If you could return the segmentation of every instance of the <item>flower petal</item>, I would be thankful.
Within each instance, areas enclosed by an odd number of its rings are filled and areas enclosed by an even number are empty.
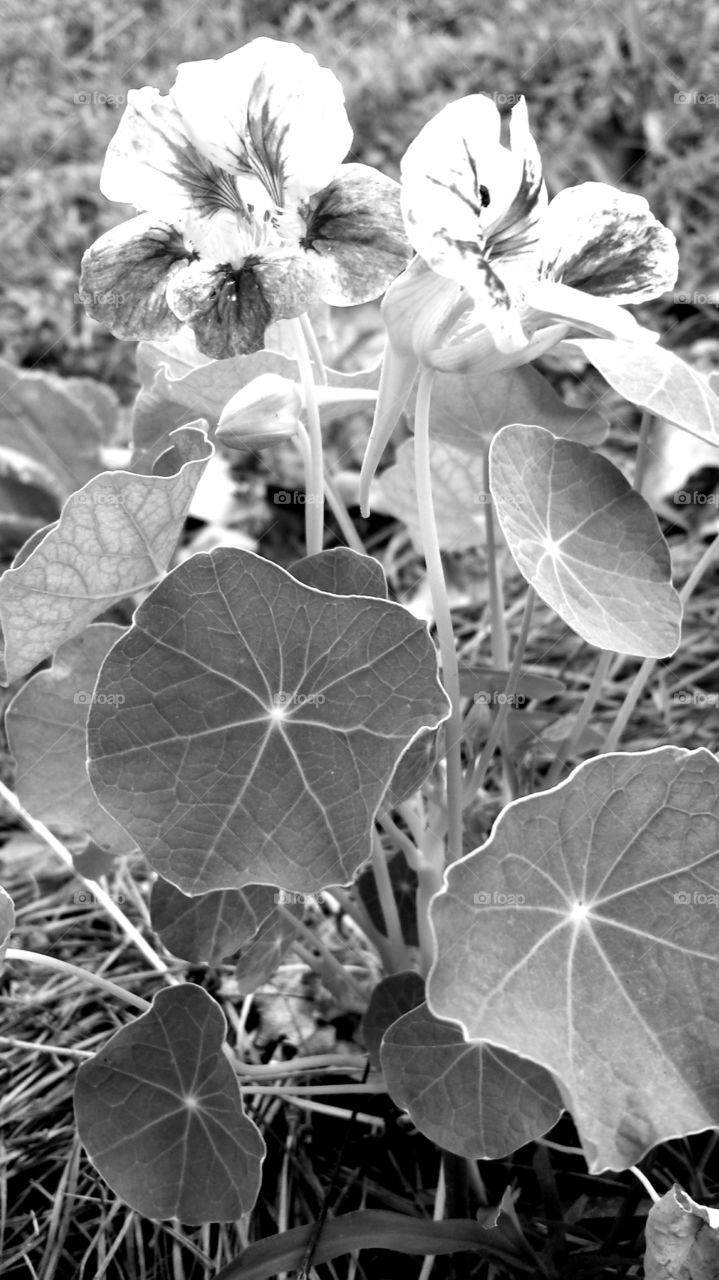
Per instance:
[[[527,309],[526,321],[532,328],[536,328],[537,322],[546,323],[547,319],[570,322],[576,336],[591,334],[595,336],[621,338],[636,340],[651,332],[641,327],[632,315],[611,299],[594,296],[582,290],[565,285],[546,281],[527,291],[525,298]],[[657,335],[653,334],[650,340],[656,340]]]
[[[295,45],[261,37],[220,59],[181,64],[171,95],[197,148],[214,164],[240,177],[240,188],[244,195],[248,178],[251,202],[258,178],[267,194],[264,209],[282,209],[327,186],[350,148],[353,134],[344,107],[344,93],[333,72],[319,67],[315,58]]]
[[[360,479],[359,502],[362,515],[366,518],[370,513],[369,497],[371,485],[381,458],[407,402],[418,371],[417,359],[412,355],[399,355],[388,338],[385,348],[374,418],[363,461]]]
[[[449,104],[424,127],[409,147],[401,163],[402,185],[402,209],[409,239],[416,250],[436,271],[465,284],[469,264],[483,253],[495,227],[501,227],[510,210],[515,208],[518,195],[524,184],[525,158],[520,152],[514,153],[500,144],[500,116],[492,100],[481,95],[473,95]]]
[[[342,165],[333,181],[310,200],[306,217],[306,232],[301,244],[310,252],[318,254],[323,261],[326,284],[321,291],[323,299],[333,305],[349,305],[362,303],[378,297],[406,266],[411,255],[400,211],[398,183],[371,167],[359,164]]]
[[[125,222],[107,232],[88,249],[83,257],[79,287],[80,297],[89,315],[106,326],[117,337],[127,339],[159,339],[168,337],[179,329],[180,323],[167,304],[166,291],[168,284],[188,263],[192,255],[185,245],[179,232],[171,225],[144,214]]]
[[[317,294],[316,275],[305,254],[280,250],[251,256],[239,270],[227,265],[217,266],[195,262],[174,277],[168,289],[168,301],[177,318],[192,327],[200,351],[219,360],[264,349],[266,328],[276,320],[298,317],[311,305]]]
[[[643,197],[619,191],[606,184],[589,182],[561,191],[550,203],[542,221],[540,250],[541,272],[544,276],[588,293],[626,303],[635,303],[659,297],[674,285],[678,270],[678,255],[674,235],[651,214],[648,203]]]

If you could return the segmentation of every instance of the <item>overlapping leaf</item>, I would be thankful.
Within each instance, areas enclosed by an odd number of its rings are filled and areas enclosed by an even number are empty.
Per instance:
[[[419,1131],[442,1148],[469,1158],[501,1158],[548,1131],[558,1119],[564,1105],[551,1075],[540,1065],[477,1040],[466,1042],[458,1025],[438,1020],[423,1003],[398,1019],[385,1033],[379,1056],[388,1091],[397,1105],[407,1110]]]
[[[221,1049],[227,1026],[219,1005],[196,984],[186,984],[158,991],[149,1011],[113,1035],[102,1050],[79,1068],[75,1090],[75,1107],[79,1136],[92,1162],[115,1193],[143,1216],[157,1221],[174,1217],[187,1224],[234,1221],[253,1206],[259,1188],[261,1163],[266,1149],[258,1129],[244,1113],[237,1078]]]
[[[430,459],[435,516],[440,547],[448,551],[459,551],[485,544],[486,523],[485,504],[489,496],[485,493],[483,460],[480,451],[472,453],[433,438],[430,443]],[[385,470],[375,482],[372,491],[372,506],[374,510],[393,515],[405,524],[416,548],[422,550],[421,518],[416,489],[413,440],[408,440],[398,447],[394,464]]]
[[[50,527],[0,579],[0,620],[4,633],[5,647],[1,673],[5,684],[27,673],[65,641],[82,631],[99,613],[124,596],[148,587],[165,571],[178,540],[193,493],[212,450],[203,431],[185,427],[174,435],[171,448],[159,459],[155,472],[146,476],[124,471],[102,472],[67,500],[58,523]]]
[[[380,1070],[380,1048],[383,1037],[389,1028],[402,1016],[424,1002],[425,988],[424,979],[415,971],[408,971],[388,975],[375,986],[368,1005],[362,1020],[362,1032],[366,1048],[372,1065],[375,1070]]]
[[[571,346],[579,349],[619,394],[711,444],[719,445],[719,402],[716,380],[694,368],[672,352],[653,344],[631,342],[624,340],[592,338],[572,341]]]
[[[387,583],[381,564],[373,557],[360,554],[348,548],[340,547],[321,552],[301,559],[293,564],[290,571],[296,579],[316,589],[338,595],[359,595],[387,599]]]
[[[600,648],[649,657],[666,657],[674,652],[680,640],[681,602],[671,583],[670,554],[653,511],[612,463],[578,443],[558,439],[541,427],[507,426],[494,438],[490,455],[490,483],[500,525],[518,567],[540,596],[584,639]]]
[[[448,868],[446,889],[434,899],[431,910],[439,954],[428,981],[428,1006],[437,1015],[460,1022],[468,1039],[479,1038],[545,1066],[554,1076],[578,1127],[591,1171],[628,1167],[657,1142],[719,1124],[719,934],[716,926],[719,897],[719,763],[709,751],[664,747],[648,752],[602,756],[579,767],[563,785],[506,807],[486,844]]]
[[[130,837],[99,805],[88,778],[86,767],[86,722],[98,671],[111,647],[123,633],[123,628],[110,624],[95,624],[63,645],[57,651],[51,668],[37,673],[26,682],[8,705],[5,721],[9,745],[15,764],[15,789],[19,799],[34,817],[65,832],[87,833],[102,849],[116,854],[127,852],[135,847]]]
[[[153,887],[151,901],[152,925],[169,951],[191,963],[216,965],[234,954],[253,939],[264,922],[274,911],[277,891],[268,885],[249,885],[243,890],[215,891],[195,897],[188,896],[159,876]]]
[[[287,572],[247,551],[223,549],[197,556],[172,571],[137,610],[133,626],[108,656],[100,677],[88,725],[90,778],[100,801],[136,840],[157,872],[190,894],[267,883],[304,893],[347,881],[369,855],[372,821],[400,754],[421,728],[437,726],[447,715],[448,701],[437,679],[436,656],[426,628],[401,606],[375,598],[331,595],[303,585]],[[119,693],[126,699],[120,706],[110,700]]]
[[[650,1208],[645,1229],[646,1247],[644,1262],[644,1280],[713,1280],[719,1273],[719,1210],[698,1204],[676,1184]]]

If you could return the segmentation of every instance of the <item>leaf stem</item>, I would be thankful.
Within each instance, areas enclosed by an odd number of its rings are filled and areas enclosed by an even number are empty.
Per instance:
[[[556,785],[566,762],[570,760],[575,753],[602,690],[615,654],[612,650],[603,650],[600,654],[590,686],[585,695],[581,706],[574,721],[570,735],[558,748],[555,759],[548,773],[545,785],[548,789]]]
[[[528,586],[521,626],[505,690],[505,700],[500,706],[486,742],[467,781],[464,793],[465,803],[470,803],[482,786],[488,768],[501,737],[510,708],[515,697],[521,673],[521,667],[529,631],[535,598],[534,588]]]
[[[70,852],[45,825],[33,817],[23,806],[16,795],[4,784],[0,782],[0,796],[13,811],[18,819],[40,839],[59,859],[68,869],[72,871],[119,926],[127,938],[134,943],[153,969],[162,974],[165,981],[172,985],[178,982],[165,963],[136,927],[127,917],[111,896],[98,882],[85,877],[76,869]]]
[[[397,904],[387,862],[387,857],[376,829],[372,834],[372,867],[393,961],[393,972],[399,972],[408,967],[407,952],[404,940]]]
[[[446,753],[448,848],[449,857],[453,861],[462,856],[462,777],[461,750],[462,734],[458,664],[452,621],[437,531],[432,493],[429,424],[429,412],[434,370],[427,368],[420,372],[416,403],[414,452],[417,500],[423,549],[440,647],[443,682],[451,703],[450,715],[444,726]]]
[[[151,1007],[149,1002],[89,969],[84,969],[67,961],[41,953],[17,948],[7,948],[4,958],[41,965],[72,976],[100,987],[108,993],[139,1009],[145,1014]]]
[[[324,514],[324,471],[322,435],[315,380],[307,341],[301,319],[294,319],[289,322],[292,328],[307,417],[309,445],[309,464],[307,468],[305,490],[305,512],[306,550],[308,555],[318,554],[323,548]]]
[[[604,743],[603,752],[608,753],[616,751],[623,732],[641,694],[658,660],[654,658],[647,658],[643,662],[636,674]],[[684,608],[706,570],[719,553],[719,535],[718,533],[704,551],[679,594]]]
[[[298,934],[307,942],[310,949],[320,953],[321,960],[327,971],[334,976],[335,980],[346,988],[350,989],[360,1001],[363,1008],[367,1004],[368,993],[356,980],[344,965],[340,962],[320,939],[315,932],[297,918],[282,905],[278,905],[276,909],[293,927]]]
[[[644,410],[642,414],[638,441],[633,480],[633,488],[641,495],[643,485],[650,453],[648,441],[653,421],[653,414],[648,410]]]

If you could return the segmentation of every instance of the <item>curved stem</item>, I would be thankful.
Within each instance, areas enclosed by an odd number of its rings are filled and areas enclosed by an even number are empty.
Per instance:
[[[305,509],[306,551],[308,555],[319,553],[323,547],[324,513],[324,473],[322,436],[316,388],[307,342],[301,320],[296,319],[289,322],[292,328],[307,417],[309,445],[309,463],[306,476]]]
[[[149,1002],[109,980],[104,978],[90,970],[82,968],[67,961],[41,953],[15,948],[6,948],[5,959],[16,960],[41,965],[72,976],[95,985],[112,995],[139,1009],[145,1014],[151,1007]]]
[[[311,321],[308,314],[304,313],[300,318],[300,323],[311,357],[314,361],[317,369],[317,380],[320,385],[326,386],[328,380],[325,366],[321,350]]]
[[[423,369],[420,375],[416,401],[414,450],[417,499],[423,549],[440,647],[443,682],[451,703],[450,715],[444,726],[446,750],[448,844],[449,857],[453,861],[462,856],[462,791],[460,690],[457,654],[434,511],[432,491],[429,427],[429,409],[434,372],[430,369]]]

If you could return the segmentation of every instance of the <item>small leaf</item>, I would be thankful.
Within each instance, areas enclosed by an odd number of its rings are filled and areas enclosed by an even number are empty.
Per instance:
[[[558,439],[545,429],[528,426],[507,426],[494,438],[490,455],[491,488],[500,525],[520,571],[540,595],[579,636],[599,648],[647,657],[667,657],[678,647],[681,624],[681,601],[671,582],[670,553],[653,511],[612,463],[580,444]]]
[[[425,1002],[425,980],[415,971],[404,971],[399,973],[392,974],[380,981],[373,990],[369,1004],[362,1020],[362,1033],[373,1070],[380,1070],[380,1046],[385,1033],[401,1016]]]
[[[296,936],[292,923],[285,913],[300,918],[302,914],[302,906],[289,903],[284,905],[283,913],[275,909],[262,923],[253,938],[243,947],[235,965],[235,976],[243,992],[252,993],[269,981],[276,972]]]
[[[173,447],[159,461],[158,474],[140,475],[124,471],[107,472],[97,476],[66,501],[59,522],[49,528],[30,553],[0,577],[0,618],[5,638],[4,669],[0,669],[3,683],[9,683],[30,671],[62,643],[83,630],[97,615],[121,598],[150,586],[166,569],[178,541],[194,489],[213,450],[202,431],[185,427],[174,436]]]
[[[201,987],[189,984],[159,990],[149,1011],[114,1034],[101,1051],[79,1068],[74,1092],[78,1133],[91,1161],[113,1191],[144,1217],[157,1221],[173,1218],[190,1225],[233,1221],[252,1208],[258,1192],[265,1147],[260,1132],[244,1112],[237,1078],[221,1049],[227,1025],[219,1007]]]
[[[676,1184],[660,1200],[652,1205],[648,1213],[645,1231],[646,1247],[644,1262],[645,1280],[714,1280],[719,1273],[719,1210],[708,1208],[695,1201]]]
[[[383,800],[383,806],[391,808],[399,805],[411,797],[421,786],[435,766],[438,757],[440,728],[424,730],[410,743],[399,760]]]
[[[37,673],[24,684],[8,704],[5,720],[9,746],[15,763],[15,790],[22,804],[39,820],[64,832],[86,833],[106,852],[121,854],[135,849],[135,843],[99,804],[90,784],[86,767],[86,724],[98,672],[109,650],[123,633],[123,628],[112,624],[95,624],[58,648],[51,668]],[[95,879],[86,869],[83,874]]]
[[[137,610],[133,625],[109,656],[101,673],[88,725],[90,779],[102,804],[133,836],[156,871],[187,893],[265,883],[304,893],[347,882],[369,854],[373,819],[400,754],[422,727],[433,727],[447,716],[448,702],[437,678],[436,655],[426,628],[399,605],[374,598],[332,596],[301,584],[290,573],[247,551],[221,549],[194,557],[171,572]]]
[[[407,1110],[415,1126],[437,1146],[468,1158],[499,1159],[552,1129],[564,1106],[552,1076],[540,1065],[478,1040],[466,1041],[458,1025],[438,1020],[423,1003],[401,1017],[386,1031],[380,1053],[381,1065],[389,1093],[397,1105]]]
[[[430,911],[437,942],[437,958],[428,980],[428,1006],[437,1016],[459,1022],[467,1039],[482,1039],[540,1064],[553,1074],[577,1126],[591,1171],[625,1168],[638,1162],[650,1147],[676,1136],[719,1124],[719,1084],[715,1067],[719,1046],[719,763],[709,751],[663,747],[652,751],[602,756],[579,766],[561,786],[511,803],[498,817],[489,840],[446,871],[446,888],[434,897]]]
[[[0,885],[0,960],[4,957],[10,936],[15,926],[15,917],[14,904],[13,900],[3,887]]]
[[[194,964],[218,965],[252,940],[262,924],[274,910],[277,891],[270,886],[250,885],[243,890],[229,890],[215,891],[194,897],[185,894],[159,876],[152,889],[151,902],[152,926],[167,949],[173,954]]]
[[[709,377],[685,362],[669,350],[652,344],[592,338],[572,341],[571,346],[578,349],[620,395],[711,444],[719,445],[719,399]]]

